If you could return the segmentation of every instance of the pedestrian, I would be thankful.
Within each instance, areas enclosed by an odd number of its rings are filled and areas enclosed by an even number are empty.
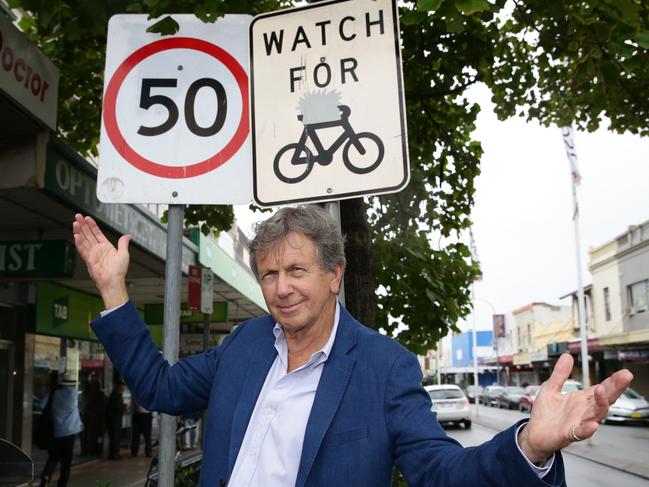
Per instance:
[[[122,420],[125,409],[125,405],[123,401],[123,394],[125,387],[124,383],[120,381],[115,386],[109,395],[106,410],[106,424],[109,440],[109,453],[108,458],[112,460],[120,460],[120,445],[122,426]]]
[[[183,415],[184,425],[183,441],[182,443],[183,449],[189,450],[197,448],[201,413],[199,412],[195,412]]]
[[[144,436],[145,450],[145,457],[152,457],[152,445],[151,441],[152,425],[152,413],[144,408],[134,399],[133,402],[132,425],[131,450],[131,457],[137,457],[139,453],[140,436]]]
[[[71,464],[73,456],[76,435],[83,430],[83,426],[78,407],[78,392],[76,388],[76,377],[72,374],[66,373],[58,387],[54,390],[50,396],[51,405],[50,410],[53,432],[53,439],[48,448],[48,456],[41,475],[40,487],[44,487],[48,485],[57,466],[60,461],[60,475],[57,483],[57,487],[66,487],[70,476]]]
[[[128,293],[125,278],[129,264],[128,244],[130,236],[121,236],[115,249],[91,218],[76,215],[73,229],[75,244],[103,300],[106,311],[91,324],[112,361],[145,408],[175,415],[208,408],[205,445],[200,486],[320,486],[333,485],[382,487],[391,485],[393,466],[397,466],[411,486],[454,487],[477,485],[520,486],[566,486],[560,449],[593,435],[612,404],[632,381],[632,374],[625,369],[587,390],[561,395],[561,388],[574,366],[570,354],[563,354],[536,399],[533,414],[478,447],[466,448],[447,436],[431,410],[430,398],[421,385],[421,369],[416,357],[392,339],[363,326],[353,318],[337,300],[345,267],[344,240],[334,222],[318,206],[283,208],[258,226],[250,247],[250,264],[271,315],[253,319],[240,324],[219,346],[170,365],[159,352]]]
[[[80,403],[81,416],[84,424],[84,429],[82,450],[86,455],[101,457],[103,446],[103,437],[105,429],[105,419],[106,397],[101,390],[101,386],[97,378],[91,376],[86,383],[82,397],[83,399],[83,404]]]

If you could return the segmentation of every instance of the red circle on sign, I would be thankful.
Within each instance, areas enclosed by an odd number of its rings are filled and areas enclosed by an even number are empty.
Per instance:
[[[243,68],[234,57],[220,47],[200,39],[181,37],[158,40],[140,48],[123,61],[112,76],[105,93],[103,112],[104,125],[108,136],[115,148],[125,160],[137,168],[149,174],[162,177],[175,179],[192,177],[204,174],[217,168],[229,160],[239,149],[249,134],[248,105],[248,78]],[[116,103],[118,93],[125,78],[135,66],[148,57],[162,51],[181,48],[197,50],[213,57],[222,63],[233,75],[239,88],[242,98],[242,112],[238,126],[232,138],[220,151],[207,159],[187,166],[170,166],[156,163],[142,156],[129,145],[119,128],[116,117]]]

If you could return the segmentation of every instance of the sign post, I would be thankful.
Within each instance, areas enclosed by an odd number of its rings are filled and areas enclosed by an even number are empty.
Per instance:
[[[249,134],[247,38],[251,17],[246,15],[227,16],[210,25],[191,15],[174,15],[180,29],[174,36],[162,37],[145,31],[152,24],[147,15],[118,15],[110,18],[108,30],[97,193],[98,200],[108,203],[169,203],[167,238],[163,351],[165,359],[173,364],[178,358],[182,241],[185,204],[223,204],[246,203],[251,199],[250,140]],[[160,439],[159,486],[166,487],[174,486],[176,421],[173,417],[163,414]]]

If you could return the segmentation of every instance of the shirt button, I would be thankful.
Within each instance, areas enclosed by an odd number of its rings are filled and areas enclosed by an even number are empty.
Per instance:
[[[253,448],[250,453],[252,457],[257,457],[259,452],[258,452],[257,448]]]

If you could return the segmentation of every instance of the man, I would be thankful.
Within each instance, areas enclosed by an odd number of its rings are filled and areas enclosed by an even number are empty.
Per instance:
[[[108,398],[106,412],[106,423],[109,439],[109,453],[108,458],[112,460],[117,460],[121,459],[120,452],[120,445],[123,414],[125,409],[125,405],[123,401],[123,393],[126,386],[120,381],[115,385]]]
[[[143,407],[133,398],[132,425],[131,450],[131,457],[133,458],[139,455],[140,436],[144,436],[145,450],[146,457],[152,457],[152,443],[151,439],[152,427],[152,413]]]
[[[478,447],[464,449],[445,434],[432,413],[430,399],[421,386],[421,373],[416,357],[392,340],[359,324],[337,301],[345,264],[342,235],[324,211],[316,207],[283,208],[259,226],[250,249],[250,265],[259,282],[271,316],[245,321],[216,348],[170,365],[159,354],[127,293],[124,279],[128,268],[128,236],[122,236],[115,249],[90,217],[76,216],[73,228],[75,243],[108,310],[92,325],[108,354],[140,402],[149,409],[175,415],[208,408],[204,458],[201,474],[202,486],[390,486],[393,463],[400,469],[411,486],[565,486],[560,448],[591,436],[611,404],[631,382],[632,374],[621,370],[603,383],[584,391],[562,396],[559,390],[573,368],[570,355],[560,357],[552,376],[538,396],[530,422],[517,424]]]
[[[61,462],[61,472],[57,483],[57,487],[66,487],[69,479],[76,434],[80,433],[83,429],[83,424],[80,417],[78,406],[78,394],[76,388],[76,379],[74,375],[66,373],[58,387],[54,390],[50,396],[51,405],[47,406],[52,420],[54,438],[48,449],[48,455],[46,463],[42,472],[40,486],[43,487],[47,486],[58,463]]]

